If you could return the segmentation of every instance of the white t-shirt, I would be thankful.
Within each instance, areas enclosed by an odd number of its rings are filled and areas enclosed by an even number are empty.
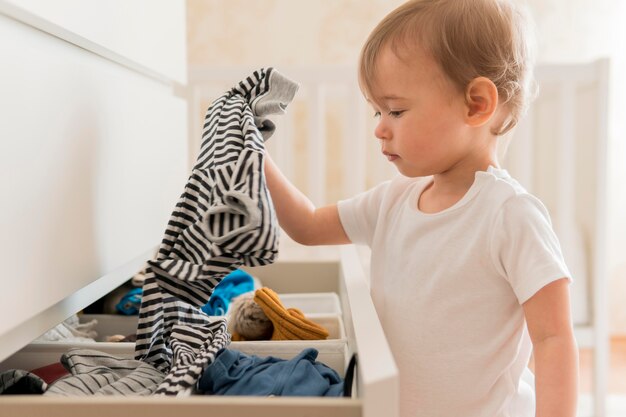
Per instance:
[[[341,222],[351,242],[371,246],[371,295],[399,370],[400,386],[400,408],[402,417],[534,417],[534,385],[521,376],[529,372],[527,366],[532,348],[521,305],[548,283],[566,277],[571,280],[547,211],[539,200],[525,191],[506,171],[490,167],[487,172],[476,172],[474,183],[463,198],[448,209],[432,214],[420,212],[417,203],[421,192],[432,181],[432,177],[416,178],[397,177],[351,199],[340,201],[338,205]]]

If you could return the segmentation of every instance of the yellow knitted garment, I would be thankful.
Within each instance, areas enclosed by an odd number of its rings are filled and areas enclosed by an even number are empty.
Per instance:
[[[274,329],[271,340],[320,340],[327,339],[329,334],[327,330],[322,326],[307,319],[299,309],[293,308],[286,309],[282,304],[277,294],[269,288],[264,287],[256,290],[254,300],[262,308],[266,315],[273,323]]]

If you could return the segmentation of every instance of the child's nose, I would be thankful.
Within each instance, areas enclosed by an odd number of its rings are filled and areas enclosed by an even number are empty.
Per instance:
[[[381,117],[378,122],[374,131],[375,136],[379,139],[383,140],[384,139],[389,139],[389,131],[386,125],[383,121]]]

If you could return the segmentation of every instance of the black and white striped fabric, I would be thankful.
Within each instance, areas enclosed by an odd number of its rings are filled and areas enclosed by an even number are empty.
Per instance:
[[[136,358],[152,364],[158,369],[169,373],[155,394],[189,395],[203,371],[214,359],[216,353],[231,342],[224,319],[209,318],[199,308],[207,302],[214,288],[224,276],[242,265],[255,266],[272,263],[277,255],[277,223],[263,173],[264,141],[274,131],[274,126],[266,117],[270,114],[281,114],[293,98],[299,86],[269,67],[256,71],[214,102],[207,111],[199,157],[168,224],[156,258],[148,263],[137,332]]]
[[[164,378],[164,374],[159,371],[149,364],[141,361],[114,356],[103,352],[89,349],[73,349],[61,356],[61,363],[71,374],[52,383],[44,393],[44,396],[76,396],[99,395],[115,395],[132,396],[151,395]]]

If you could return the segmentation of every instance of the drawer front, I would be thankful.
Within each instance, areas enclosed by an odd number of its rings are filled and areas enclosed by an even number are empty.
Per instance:
[[[287,397],[260,398],[256,397],[202,397],[174,398],[152,397],[126,397],[52,398],[45,397],[25,398],[25,396],[8,396],[0,399],[3,417],[43,416],[50,417],[107,417],[116,416],[149,417],[169,417],[173,416],[200,417],[214,416],[219,417],[271,417],[282,416],[297,417],[301,416],[312,417],[359,417],[363,415],[361,401],[356,399]]]
[[[0,226],[6,239],[0,240],[6,289],[0,296],[0,338],[116,267],[139,255],[158,243],[187,175],[187,107],[185,100],[173,95],[171,87],[11,19],[0,13],[0,48],[3,52],[3,76],[0,80],[0,111],[4,116],[0,125],[0,144],[0,191],[11,203],[4,206]],[[27,340],[13,334],[0,344],[0,360],[39,334],[34,332]],[[44,315],[37,320],[50,327],[56,323]],[[28,303],[21,295],[28,294]]]

